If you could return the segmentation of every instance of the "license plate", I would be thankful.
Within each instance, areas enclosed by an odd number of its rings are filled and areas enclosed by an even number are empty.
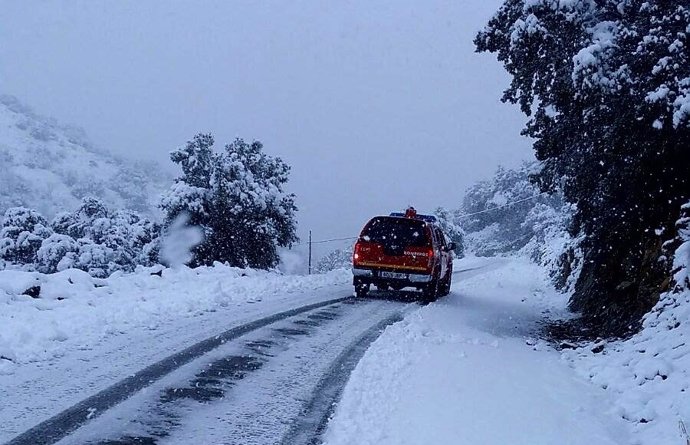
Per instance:
[[[408,275],[403,273],[399,273],[383,271],[379,273],[382,278],[403,279],[407,279]]]

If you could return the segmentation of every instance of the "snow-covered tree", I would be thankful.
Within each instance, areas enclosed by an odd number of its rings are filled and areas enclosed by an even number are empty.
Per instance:
[[[538,187],[530,181],[531,175],[539,169],[537,163],[524,163],[521,167],[514,169],[499,168],[491,179],[480,182],[469,188],[463,200],[462,207],[455,212],[455,219],[465,232],[465,238],[468,249],[476,255],[483,256],[514,254],[524,255],[547,268],[557,287],[565,290],[571,288],[582,264],[579,244],[580,240],[572,237],[568,231],[571,223],[573,211],[572,206],[564,202],[560,193],[549,195],[541,193]]]
[[[576,206],[572,227],[574,237],[581,237],[585,260],[570,307],[582,312],[586,320],[608,333],[619,334],[628,331],[655,302],[669,273],[668,263],[658,262],[663,241],[673,237],[676,211],[690,194],[690,164],[687,153],[690,142],[690,54],[689,49],[690,5],[686,2],[630,0],[571,0],[505,0],[498,12],[475,40],[478,50],[495,53],[513,78],[502,99],[519,105],[530,118],[524,133],[535,139],[534,148],[543,168],[535,177],[542,190],[562,190],[566,200]]]
[[[327,254],[318,261],[314,269],[315,273],[325,273],[336,269],[352,267],[352,259],[353,251],[351,247],[347,249],[337,249]]]
[[[240,139],[226,145],[221,153],[213,150],[214,138],[209,134],[198,134],[184,146],[171,154],[171,159],[182,168],[182,174],[161,202],[161,207],[165,212],[168,225],[183,212],[189,214],[189,224],[202,228],[205,240],[194,249],[193,265],[211,264],[215,261],[227,262],[234,266],[265,268],[275,267],[279,260],[277,248],[287,246],[297,240],[295,233],[295,211],[294,195],[285,193],[283,187],[287,183],[290,167],[279,158],[274,158],[264,154],[262,144],[256,140],[250,144]]]
[[[450,211],[442,207],[437,207],[433,213],[437,217],[438,223],[451,242],[455,243],[455,247],[454,252],[457,258],[461,258],[464,257],[465,243],[464,236],[464,232],[460,225],[455,222],[453,216]]]
[[[216,154],[213,149],[214,139],[211,134],[198,134],[183,147],[171,152],[171,160],[182,168],[182,175],[175,182],[168,192],[163,195],[160,205],[166,216],[165,226],[169,226],[184,212],[187,216],[188,224],[202,229],[205,238],[209,238],[212,232],[210,211],[212,204],[211,178],[216,168]]]
[[[57,233],[67,235],[75,239],[87,237],[93,238],[93,227],[96,221],[100,219],[107,219],[109,216],[109,211],[105,204],[99,199],[92,197],[87,197],[82,200],[81,206],[74,213],[66,212],[62,212],[57,214],[51,223],[52,229]]]
[[[536,212],[535,208],[552,209],[555,213],[562,205],[559,196],[544,196],[530,180],[530,175],[539,170],[537,163],[525,163],[515,170],[499,167],[491,179],[478,182],[467,190],[461,205],[455,216],[457,222],[465,231],[468,248],[476,255],[487,256],[516,252],[525,247],[530,241],[539,236],[534,225],[525,223],[529,215]]]
[[[5,213],[2,223],[2,228],[0,231],[0,258],[9,263],[18,264],[31,264],[35,263],[37,259],[36,255],[40,247],[42,242],[52,234],[47,222],[39,213],[34,210],[21,207],[14,207],[8,209]]]

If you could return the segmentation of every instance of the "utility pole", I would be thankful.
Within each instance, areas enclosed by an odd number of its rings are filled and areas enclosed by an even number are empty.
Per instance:
[[[309,241],[308,256],[309,254],[308,261],[308,274],[311,275],[312,269],[312,232],[313,231],[309,230]]]

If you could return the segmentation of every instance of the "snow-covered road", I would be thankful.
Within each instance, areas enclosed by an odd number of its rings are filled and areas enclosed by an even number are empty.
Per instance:
[[[466,259],[457,261],[452,294],[427,307],[409,303],[410,295],[374,292],[373,299],[351,299],[285,317],[233,339],[170,372],[108,411],[81,417],[94,417],[59,444],[189,444],[193,443],[292,444],[308,443],[319,433],[328,445],[353,444],[626,444],[630,442],[621,419],[611,414],[605,392],[577,376],[557,352],[535,338],[541,320],[563,310],[563,297],[552,293],[538,267],[520,259]],[[62,357],[23,364],[0,378],[0,390],[4,398],[0,410],[0,443],[136,372],[207,337],[275,313],[351,294],[350,286],[337,276],[332,282],[282,295],[278,292],[235,305],[212,306],[209,310],[157,321],[153,331],[142,325],[86,348],[68,348]],[[330,402],[343,395],[334,412]],[[208,283],[205,292],[218,288]]]
[[[222,266],[207,269],[167,271],[160,277],[145,273],[111,278],[104,286],[73,290],[80,282],[75,279],[61,294],[70,296],[66,300],[34,299],[17,294],[9,296],[5,302],[0,297],[0,350],[4,338],[17,358],[16,363],[3,362],[0,371],[0,443],[4,443],[15,436],[142,369],[200,341],[229,329],[275,313],[352,294],[348,274],[327,276],[295,277],[250,271],[244,272]],[[54,275],[44,287],[56,288],[68,278]],[[5,272],[1,278],[17,283],[12,273]]]
[[[540,322],[551,312],[563,310],[563,296],[553,294],[545,283],[542,270],[528,262],[514,259],[506,260],[467,259],[458,264],[466,273],[457,277],[451,295],[435,303],[412,312],[403,322],[390,326],[369,349],[353,372],[325,436],[326,445],[408,444],[527,445],[602,445],[631,443],[622,420],[611,412],[611,404],[603,390],[578,377],[557,352],[535,338]]]
[[[319,409],[304,409],[329,379],[343,387],[351,370],[338,364],[349,354],[365,333],[379,326],[374,339],[382,329],[381,325],[395,322],[402,318],[400,311],[411,307],[406,303],[387,301],[349,299],[344,301],[290,317],[247,334],[178,369],[93,421],[58,443],[63,445],[74,444],[150,443],[161,444],[221,443],[266,444],[280,443],[290,432],[294,420],[315,417],[315,427],[326,413]],[[327,409],[335,400],[320,404]]]

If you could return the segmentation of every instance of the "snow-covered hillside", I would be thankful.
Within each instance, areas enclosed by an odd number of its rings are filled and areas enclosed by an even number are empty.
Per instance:
[[[58,212],[75,210],[84,196],[96,196],[115,208],[127,208],[149,214],[153,212],[160,192],[172,182],[160,173],[160,169],[121,160],[92,146],[81,129],[58,124],[55,120],[38,115],[11,96],[0,96],[0,215],[9,207],[24,206],[35,209],[49,218]]]

